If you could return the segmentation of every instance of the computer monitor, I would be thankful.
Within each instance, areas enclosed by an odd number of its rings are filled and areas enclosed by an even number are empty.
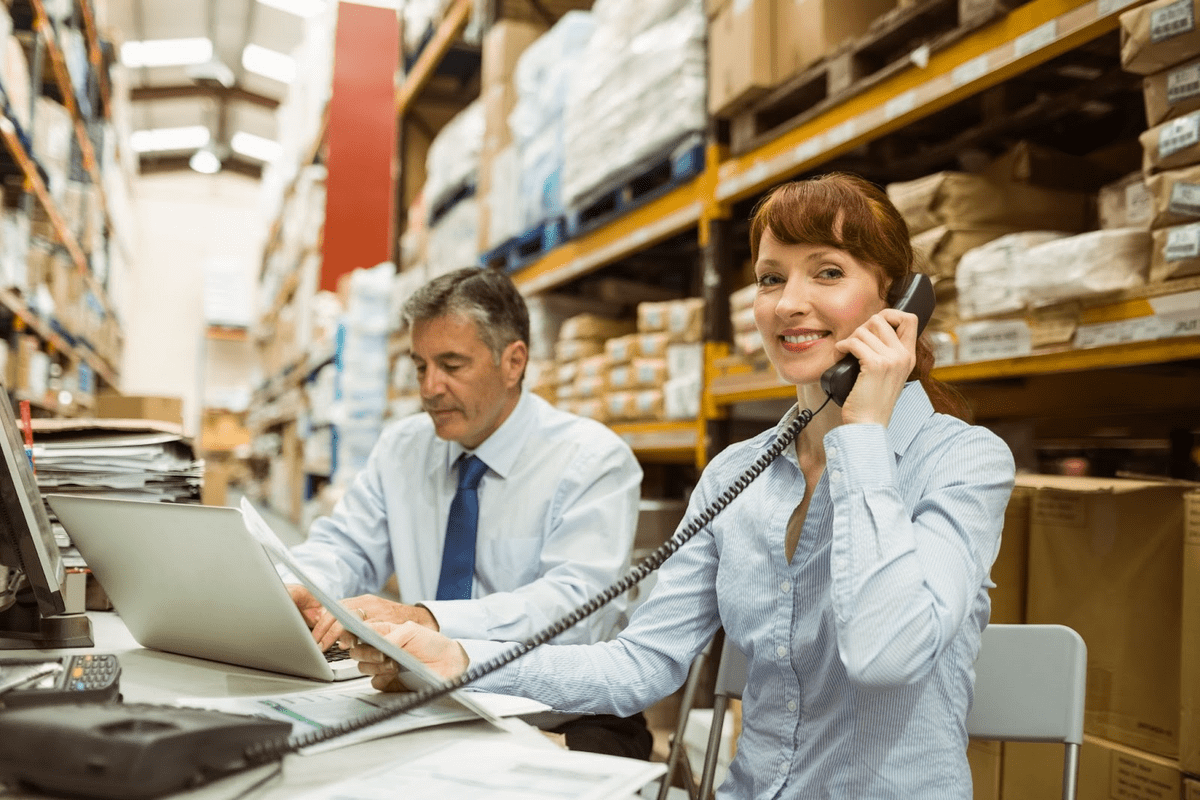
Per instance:
[[[63,587],[66,573],[61,556],[6,389],[0,385],[0,486],[0,566],[4,566],[10,578],[0,589],[0,650],[93,646],[90,622],[83,613],[66,614]]]

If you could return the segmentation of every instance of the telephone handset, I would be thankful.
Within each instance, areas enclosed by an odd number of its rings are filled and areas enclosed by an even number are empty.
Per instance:
[[[889,307],[915,314],[918,318],[918,328],[917,335],[920,336],[929,321],[935,306],[935,297],[932,283],[927,275],[920,273],[911,273],[907,278],[896,283],[889,294]],[[854,354],[848,354],[821,376],[821,387],[838,406],[842,406],[850,393],[862,368]]]

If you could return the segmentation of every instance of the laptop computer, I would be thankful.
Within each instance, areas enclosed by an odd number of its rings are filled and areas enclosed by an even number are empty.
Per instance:
[[[267,554],[246,528],[240,511],[235,508],[133,501],[51,494],[45,497],[136,641],[144,647],[319,681],[333,681],[364,677],[351,658],[330,662],[318,647]]]

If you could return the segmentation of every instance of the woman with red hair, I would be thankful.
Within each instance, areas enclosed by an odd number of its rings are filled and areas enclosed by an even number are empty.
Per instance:
[[[651,594],[616,640],[593,645],[540,647],[478,682],[479,688],[534,697],[564,711],[626,715],[643,709],[679,688],[692,661],[719,628],[749,658],[741,740],[719,798],[949,798],[967,800],[972,796],[965,723],[973,691],[973,665],[990,612],[989,578],[1014,477],[1012,453],[993,433],[964,421],[965,406],[953,392],[929,378],[931,351],[918,337],[916,316],[887,306],[888,290],[914,270],[907,226],[883,192],[858,177],[836,174],[779,186],[758,205],[751,223],[751,244],[758,288],[754,314],[769,357],[782,379],[796,386],[797,402],[774,429],[729,447],[707,466],[689,502],[689,519],[716,499],[804,408],[817,412],[795,440],[728,507],[666,561]],[[381,633],[448,677],[509,647],[498,643],[455,642],[418,625],[380,626]],[[820,376],[849,352],[858,358],[862,371],[842,406],[827,401]],[[396,666],[371,647],[352,650],[379,689],[395,688]]]

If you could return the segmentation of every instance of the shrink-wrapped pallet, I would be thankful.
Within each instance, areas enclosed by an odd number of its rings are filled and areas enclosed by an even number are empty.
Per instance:
[[[429,229],[427,244],[427,265],[431,278],[454,269],[478,266],[477,244],[479,219],[477,199],[472,196],[458,202],[442,215]]]
[[[1021,286],[1031,306],[1042,306],[1061,301],[1130,288],[1145,284],[1150,264],[1150,232],[1143,229],[1130,228],[1096,231],[1059,239],[1031,247],[1019,257]]]
[[[654,164],[675,148],[700,139],[707,124],[706,102],[707,84],[706,23],[701,0],[596,0],[592,12],[596,28],[575,69],[565,107],[563,201],[568,208],[581,207],[612,187],[613,182]]]
[[[483,138],[484,124],[483,104],[476,99],[446,124],[434,139],[429,148],[426,163],[425,199],[431,218],[441,212],[448,201],[464,186],[474,186],[477,180]],[[475,247],[474,238],[470,244]]]
[[[1015,312],[1025,308],[1027,301],[1021,285],[1018,262],[1021,256],[1031,247],[1068,236],[1065,232],[1029,231],[1002,236],[965,253],[958,263],[955,278],[958,314],[963,320]]]
[[[595,27],[590,12],[570,10],[548,31],[527,47],[518,60],[515,75],[517,100],[508,120],[517,154],[518,208],[516,212],[521,230],[529,229],[543,221],[563,214],[562,171],[564,160],[564,112],[571,82]]]

